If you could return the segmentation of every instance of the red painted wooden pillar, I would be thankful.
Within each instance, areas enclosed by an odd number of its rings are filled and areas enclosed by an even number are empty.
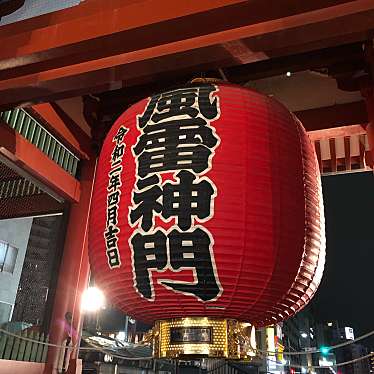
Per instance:
[[[374,85],[368,88],[362,89],[362,94],[365,99],[367,109],[368,117],[369,122],[366,128],[370,150],[371,150],[371,156],[367,161],[368,165],[373,168],[374,168]]]
[[[82,161],[81,178],[80,182],[81,186],[81,194],[79,202],[71,206],[62,260],[59,271],[59,275],[54,303],[50,328],[50,343],[61,345],[68,336],[69,326],[66,322],[65,317],[67,312],[72,313],[72,336],[74,345],[79,343],[79,333],[83,320],[81,312],[81,295],[87,286],[89,274],[88,247],[88,221],[94,177],[96,165],[96,158],[86,161]],[[58,363],[60,352],[59,348],[53,347],[49,347],[47,362],[49,367],[53,368],[51,372],[55,374]],[[73,351],[71,358],[76,358],[77,351]]]
[[[374,122],[372,121],[367,125],[366,129],[368,138],[369,145],[371,152],[371,158],[367,162],[370,167],[374,169]]]

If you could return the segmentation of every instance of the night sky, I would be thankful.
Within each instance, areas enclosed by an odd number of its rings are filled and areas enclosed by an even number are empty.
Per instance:
[[[322,178],[326,219],[327,253],[325,272],[320,286],[312,303],[316,317],[322,320],[338,320],[343,325],[353,327],[356,337],[374,329],[374,177],[372,173],[355,173],[335,176],[327,176]],[[361,341],[368,348],[374,349],[374,338]]]

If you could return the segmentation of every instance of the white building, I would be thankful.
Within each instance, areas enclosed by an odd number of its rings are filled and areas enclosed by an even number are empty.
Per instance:
[[[33,218],[19,218],[17,219],[12,219],[0,220],[0,324],[10,321],[12,316],[17,292],[21,275]]]

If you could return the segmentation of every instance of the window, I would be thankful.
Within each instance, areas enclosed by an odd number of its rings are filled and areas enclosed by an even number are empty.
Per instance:
[[[4,272],[11,273],[11,275],[14,271],[17,257],[18,253],[18,249],[12,246],[5,242],[1,241],[0,242],[0,272]]]
[[[12,309],[13,305],[11,304],[5,303],[0,301],[0,324],[10,321],[11,317]]]

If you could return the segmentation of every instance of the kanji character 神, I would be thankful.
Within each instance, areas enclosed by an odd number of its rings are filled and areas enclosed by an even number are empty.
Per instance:
[[[183,169],[175,175],[179,179],[179,183],[167,182],[163,185],[163,197],[162,216],[167,219],[175,216],[177,219],[177,225],[184,231],[190,228],[193,222],[193,217],[197,217],[200,221],[207,218],[213,214],[212,210],[212,197],[214,194],[215,190],[210,180],[204,180],[194,183],[196,176],[192,173]]]
[[[139,179],[137,182],[137,186],[139,189],[151,186],[151,187],[144,190],[139,191],[139,192],[135,190],[133,193],[133,202],[138,206],[130,208],[130,212],[129,216],[131,224],[135,224],[138,220],[141,220],[141,227],[146,231],[150,230],[154,223],[154,213],[160,213],[162,209],[162,204],[158,200],[162,195],[162,191],[160,185],[159,186],[160,181],[159,176],[154,175],[145,179]]]

